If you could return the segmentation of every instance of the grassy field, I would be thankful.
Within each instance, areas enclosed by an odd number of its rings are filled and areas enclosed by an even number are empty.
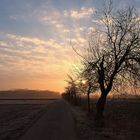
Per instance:
[[[60,98],[60,97],[59,93],[55,92],[48,91],[44,91],[26,90],[10,90],[8,91],[0,91],[0,140],[16,140],[33,124],[41,117],[47,108],[47,105],[52,102],[52,101]]]
[[[0,140],[15,140],[26,131],[28,127],[29,127],[40,117],[43,112],[45,105],[41,104],[40,105],[32,104],[1,104],[0,107]]]
[[[87,113],[85,110],[85,106],[79,107],[72,106],[72,110],[75,118],[76,124],[77,132],[81,140],[139,140],[140,138],[140,99],[115,99],[113,100],[108,100],[106,105],[105,112],[105,119],[104,124],[103,122],[101,126],[94,120],[95,114],[95,106],[96,101],[92,101],[92,110],[93,112],[89,115],[87,115]]]

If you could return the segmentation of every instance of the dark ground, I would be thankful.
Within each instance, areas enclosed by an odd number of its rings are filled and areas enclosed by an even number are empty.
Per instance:
[[[89,115],[87,117],[87,113],[85,110],[85,106],[83,105],[81,110],[81,107],[72,107],[73,113],[75,117],[77,129],[78,136],[79,136],[81,140],[140,140],[140,99],[116,99],[108,101],[105,110],[105,119],[104,123],[100,124],[103,126],[101,126],[94,120],[95,112],[95,102],[97,101],[92,101],[92,110],[93,112]]]
[[[75,129],[75,125],[71,110],[69,104],[63,100],[56,100],[47,106],[46,110],[44,115],[40,117],[40,118],[24,135],[19,139],[22,140],[77,140],[76,132]]]
[[[0,140],[16,140],[24,133],[25,133],[30,126],[42,115],[43,115],[44,109],[45,106],[46,108],[46,104],[42,105],[44,104],[0,104]]]
[[[74,106],[70,107],[67,103],[63,102],[56,101],[37,101],[38,104],[31,104],[31,100],[29,104],[16,104],[17,100],[12,104],[0,104],[0,140],[15,140],[19,139],[21,135],[26,134],[25,139],[32,130],[28,129],[40,124],[40,130],[43,129],[49,139],[47,140],[55,140],[58,138],[62,140],[63,136],[68,136],[69,140],[74,140],[76,131],[80,140],[140,140],[140,99],[119,99],[115,100],[108,100],[105,110],[105,120],[102,126],[97,125],[94,119],[95,113],[95,105],[96,101],[92,100],[92,113],[87,115],[84,102],[82,107]],[[38,121],[46,115],[45,119],[46,126],[42,126],[45,124]],[[75,132],[74,124],[73,117],[75,121],[76,126],[76,130]],[[61,133],[60,137],[56,137],[60,134],[57,131],[58,129]],[[48,105],[53,102],[56,102],[49,107]],[[72,110],[73,116],[71,114],[70,108]],[[47,135],[47,130],[49,133]],[[42,140],[44,139],[39,139]]]

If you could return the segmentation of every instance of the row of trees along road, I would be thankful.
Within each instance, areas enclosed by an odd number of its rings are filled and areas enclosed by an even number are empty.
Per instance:
[[[67,88],[66,93],[71,94],[76,99],[76,91],[86,92],[88,96],[88,105],[89,103],[89,94],[99,89],[100,91],[100,96],[97,102],[96,107],[97,111],[96,112],[96,118],[99,119],[103,118],[104,107],[106,103],[106,99],[111,90],[115,89],[123,83],[130,81],[134,84],[135,82],[135,86],[139,86],[140,80],[140,20],[139,16],[134,7],[130,7],[125,9],[118,10],[114,12],[111,1],[104,9],[102,16],[102,22],[104,27],[102,31],[101,30],[97,30],[91,33],[88,43],[87,53],[83,56],[82,54],[82,60],[81,64],[83,68],[78,72],[78,76],[73,80],[71,76],[69,78],[71,82]],[[88,84],[78,84],[77,79],[85,79]]]

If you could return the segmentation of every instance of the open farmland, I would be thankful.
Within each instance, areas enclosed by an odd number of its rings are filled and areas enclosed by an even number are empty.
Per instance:
[[[59,98],[60,98],[58,93],[54,93],[42,91],[21,90],[17,90],[13,91],[1,91],[0,94],[0,140],[15,140],[17,139],[28,130],[28,128],[34,124],[44,113],[47,109],[47,105]]]

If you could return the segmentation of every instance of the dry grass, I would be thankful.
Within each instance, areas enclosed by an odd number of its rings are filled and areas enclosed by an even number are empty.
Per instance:
[[[140,138],[140,100],[138,99],[127,99],[123,100],[119,99],[117,100],[111,100],[107,102],[105,113],[105,119],[104,124],[103,122],[101,126],[96,122],[94,121],[94,117],[95,111],[91,112],[93,113],[87,116],[87,114],[85,110],[81,109],[81,107],[72,107],[72,110],[76,121],[77,131],[80,139],[83,140],[139,140]],[[95,101],[92,101],[92,107],[94,111],[95,109]],[[83,105],[82,108],[85,108]]]

